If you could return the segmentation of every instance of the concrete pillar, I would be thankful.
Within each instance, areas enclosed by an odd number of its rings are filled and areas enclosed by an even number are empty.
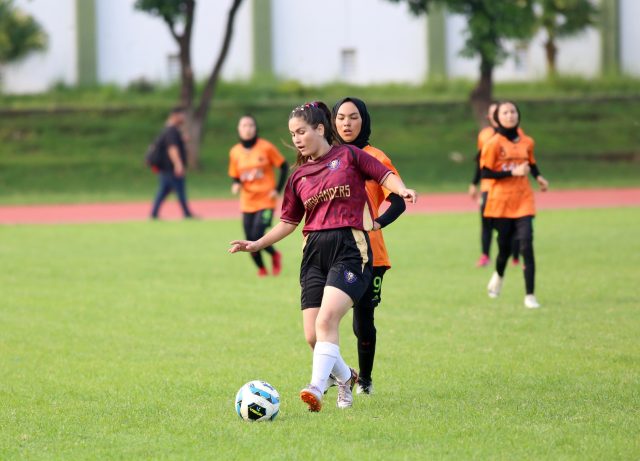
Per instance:
[[[602,0],[600,4],[600,27],[602,42],[601,71],[602,75],[620,75],[620,9],[618,0]]]
[[[271,13],[271,0],[253,0],[253,73],[254,77],[273,77],[272,54],[272,36]]]
[[[77,84],[81,86],[94,85],[97,83],[97,73],[96,12],[95,0],[76,0],[76,29],[77,51]]]
[[[433,3],[429,10],[427,18],[427,35],[428,45],[427,50],[428,54],[427,58],[428,66],[428,80],[439,80],[446,79],[447,75],[446,48],[446,16],[444,7]]]

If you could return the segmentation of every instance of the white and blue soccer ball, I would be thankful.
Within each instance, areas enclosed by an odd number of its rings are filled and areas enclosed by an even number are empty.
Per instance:
[[[253,380],[242,386],[237,393],[235,401],[235,408],[238,415],[243,419],[247,421],[270,421],[275,419],[279,411],[280,401],[280,397],[278,391],[271,385],[265,381],[257,380]]]

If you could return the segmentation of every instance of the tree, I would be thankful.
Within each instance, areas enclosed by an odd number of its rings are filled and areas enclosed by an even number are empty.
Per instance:
[[[47,45],[47,35],[37,21],[32,17],[14,7],[13,0],[0,0],[0,69],[6,64],[20,60],[32,52],[45,49]]]
[[[440,4],[446,6],[449,11],[465,16],[467,24],[465,45],[460,54],[468,58],[478,56],[480,60],[480,77],[478,83],[471,93],[470,99],[476,118],[480,124],[484,123],[487,108],[492,99],[493,91],[493,71],[496,66],[505,60],[508,54],[504,46],[505,39],[526,39],[531,37],[534,31],[535,19],[532,5],[534,0],[389,0],[393,2],[406,1],[414,14],[427,13],[430,4]]]
[[[180,94],[180,103],[185,109],[187,121],[188,138],[187,143],[190,164],[198,168],[200,164],[200,148],[204,135],[204,127],[217,86],[221,71],[229,49],[233,32],[235,17],[242,0],[233,0],[228,14],[222,47],[198,101],[196,101],[195,81],[191,59],[191,44],[196,0],[136,0],[135,8],[161,18],[168,27],[171,34],[178,45],[179,51],[181,89]]]
[[[595,24],[598,11],[594,4],[589,0],[536,0],[538,8],[535,8],[538,27],[545,30],[547,37],[544,45],[546,54],[548,76],[553,79],[557,76],[556,62],[556,58],[558,50],[556,40],[559,38],[575,35],[582,31],[586,28]]]

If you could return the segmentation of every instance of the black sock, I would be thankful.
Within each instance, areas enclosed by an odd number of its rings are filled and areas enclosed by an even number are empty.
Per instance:
[[[360,373],[359,378],[361,381],[371,382],[371,377],[375,355],[375,346],[376,348],[375,340],[371,341],[358,341],[358,356]]]

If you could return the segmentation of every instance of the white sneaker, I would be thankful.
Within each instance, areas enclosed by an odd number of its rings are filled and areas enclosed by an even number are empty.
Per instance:
[[[374,393],[373,385],[372,381],[366,381],[359,379],[357,384],[356,387],[356,392],[358,395],[362,394],[366,395],[370,395]]]
[[[338,391],[337,404],[338,408],[347,408],[352,407],[353,403],[353,395],[352,391],[354,387],[358,380],[358,375],[356,371],[351,368],[351,375],[349,379],[343,383],[338,380]]]
[[[524,301],[525,307],[532,309],[539,308],[541,307],[536,298],[535,295],[531,294],[525,296]]]
[[[500,277],[497,272],[494,272],[489,282],[487,288],[489,298],[495,298],[499,296],[502,288],[503,281],[503,277]]]

